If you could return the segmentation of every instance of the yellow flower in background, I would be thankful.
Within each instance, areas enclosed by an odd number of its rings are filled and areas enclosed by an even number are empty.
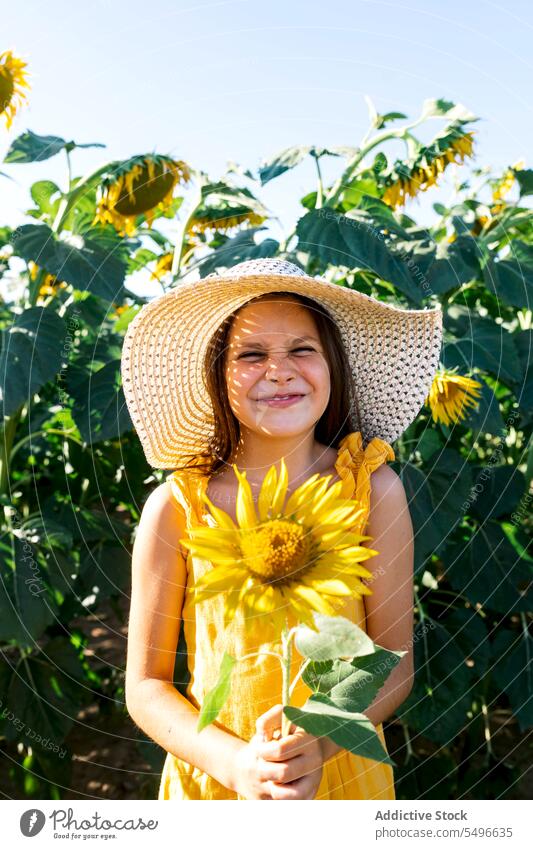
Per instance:
[[[66,288],[68,284],[63,281],[59,281],[53,274],[46,273],[39,289],[38,296],[42,298],[55,295],[60,288]],[[30,260],[28,264],[30,280],[35,280],[41,269],[37,264]]]
[[[156,210],[168,208],[172,201],[175,185],[189,182],[191,177],[189,167],[185,162],[154,154],[149,155],[133,157],[118,166],[112,176],[103,181],[100,191],[101,195],[93,223],[111,223],[120,234],[132,235],[135,231],[136,218],[143,213],[150,227]]]
[[[187,228],[187,236],[191,237],[199,233],[205,233],[210,231],[213,235],[216,231],[227,233],[233,229],[238,228],[241,224],[246,223],[251,226],[257,226],[264,222],[266,218],[250,210],[220,210],[212,208],[206,210],[197,212]]]
[[[9,130],[17,112],[27,99],[27,95],[24,89],[29,89],[26,70],[27,63],[15,57],[11,51],[5,51],[0,56],[0,115],[4,116],[6,123],[6,128]]]
[[[151,278],[160,281],[165,275],[171,271],[173,259],[173,253],[169,252],[160,256],[157,260],[154,270],[151,273]]]
[[[443,369],[436,374],[425,402],[431,409],[433,420],[448,425],[452,423],[457,423],[466,416],[469,407],[475,407],[479,399],[482,384],[475,380],[458,374],[453,370]]]
[[[525,164],[524,160],[519,160],[506,170],[500,179],[493,184],[492,197],[495,204],[491,210],[496,214],[504,209],[505,203],[501,203],[504,197],[509,193],[516,181],[515,171],[524,169]],[[500,201],[499,205],[495,202]]]
[[[393,207],[404,206],[408,198],[415,197],[419,192],[424,191],[436,184],[439,177],[445,170],[450,163],[462,164],[465,158],[473,154],[473,133],[471,132],[457,134],[457,129],[449,135],[424,149],[422,154],[418,161],[414,164],[409,174],[402,174],[386,188],[382,200]],[[442,144],[446,145],[441,149]]]
[[[111,314],[115,317],[119,317],[119,316],[130,308],[129,304],[118,305],[115,303],[112,304],[113,308],[113,313]]]
[[[290,616],[316,630],[313,611],[332,616],[347,597],[358,597],[373,592],[359,579],[372,576],[360,563],[378,552],[360,545],[371,537],[354,533],[352,529],[364,509],[360,502],[340,497],[343,482],[339,481],[328,488],[332,475],[321,477],[316,473],[293,492],[286,501],[289,474],[282,458],[279,479],[275,466],[271,467],[263,480],[256,508],[245,472],[240,473],[234,463],[233,468],[239,482],[236,506],[237,526],[227,513],[213,505],[205,492],[203,497],[217,526],[191,528],[188,538],[179,541],[195,555],[211,561],[213,568],[207,570],[194,584],[194,602],[198,603],[221,593],[226,593],[224,616],[226,628],[240,607],[250,630],[257,625],[272,627],[275,640]]]

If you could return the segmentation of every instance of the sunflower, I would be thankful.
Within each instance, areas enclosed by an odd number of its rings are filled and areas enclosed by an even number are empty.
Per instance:
[[[165,275],[171,271],[173,260],[173,253],[169,252],[159,256],[156,262],[154,270],[151,273],[151,278],[160,281]]]
[[[359,579],[372,576],[360,563],[379,552],[360,545],[370,538],[353,532],[353,526],[365,510],[359,502],[341,497],[343,482],[339,481],[327,488],[332,476],[313,475],[286,499],[288,483],[287,467],[282,457],[279,478],[275,466],[271,467],[265,477],[255,506],[245,472],[240,473],[234,463],[233,468],[239,483],[236,504],[237,526],[227,513],[213,505],[205,492],[202,496],[217,527],[197,527],[189,530],[189,537],[181,541],[193,554],[211,561],[213,568],[205,572],[194,584],[194,603],[225,593],[224,622],[226,628],[241,607],[248,628],[253,630],[261,622],[261,628],[274,628],[273,638],[278,639],[285,622],[293,617],[316,631],[313,611],[332,616],[347,597],[360,597],[373,592]]]
[[[4,115],[8,131],[17,112],[27,98],[27,94],[22,89],[30,89],[26,78],[28,74],[25,70],[27,63],[15,57],[11,51],[7,51],[0,54],[0,114]]]
[[[414,197],[421,191],[425,191],[432,186],[437,184],[438,179],[450,163],[462,164],[465,158],[473,154],[473,132],[464,132],[460,127],[449,128],[444,135],[438,137],[427,147],[423,148],[421,153],[410,168],[400,162],[396,163],[382,198],[384,202],[393,207],[404,205],[409,197]]]
[[[457,423],[466,416],[468,406],[475,407],[479,400],[481,385],[478,381],[456,374],[454,370],[443,369],[436,374],[425,402],[431,408],[433,420],[437,422],[441,422],[448,426],[452,423]]]
[[[67,287],[67,283],[63,281],[59,281],[56,276],[46,273],[42,281],[39,289],[38,296],[42,298],[55,295],[58,289]],[[42,270],[37,264],[30,260],[28,265],[29,269],[29,277],[31,281],[34,281],[41,270]]]
[[[265,216],[262,216],[244,207],[228,208],[223,210],[214,208],[203,209],[196,212],[187,229],[187,236],[192,237],[200,233],[206,233],[209,231],[213,234],[218,231],[226,233],[239,227],[241,224],[246,223],[250,226],[258,226],[265,221]]]
[[[176,184],[189,182],[191,176],[189,166],[181,160],[177,161],[165,156],[152,154],[133,157],[117,166],[112,175],[104,179],[100,190],[101,194],[93,223],[111,223],[120,234],[132,235],[135,231],[135,224],[137,216],[144,214],[149,225],[152,223],[156,209],[165,209],[169,207]]]

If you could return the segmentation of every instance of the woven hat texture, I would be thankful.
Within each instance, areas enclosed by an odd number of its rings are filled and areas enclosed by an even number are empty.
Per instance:
[[[172,469],[206,448],[213,431],[214,417],[205,380],[204,361],[209,341],[224,319],[253,298],[269,292],[284,291],[298,293],[314,299],[325,307],[338,325],[355,380],[363,441],[367,442],[376,436],[390,443],[399,437],[415,418],[423,405],[438,366],[442,340],[442,311],[440,306],[432,309],[406,310],[378,300],[355,290],[308,275],[295,264],[279,259],[265,258],[246,261],[198,281],[183,283],[143,307],[129,325],[123,344],[122,375],[124,394],[131,417],[149,463],[155,468]]]

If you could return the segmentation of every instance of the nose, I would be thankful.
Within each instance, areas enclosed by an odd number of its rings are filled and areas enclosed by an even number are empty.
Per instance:
[[[288,358],[288,352],[281,352],[275,353],[271,352],[267,359],[267,362],[265,372],[265,377],[270,380],[279,381],[285,379],[294,379],[294,369]]]

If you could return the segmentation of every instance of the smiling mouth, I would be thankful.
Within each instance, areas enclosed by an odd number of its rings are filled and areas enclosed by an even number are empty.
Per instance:
[[[292,394],[278,395],[260,399],[257,399],[257,403],[261,403],[266,404],[270,406],[279,406],[287,404],[298,401],[306,396],[301,393],[290,393]]]

